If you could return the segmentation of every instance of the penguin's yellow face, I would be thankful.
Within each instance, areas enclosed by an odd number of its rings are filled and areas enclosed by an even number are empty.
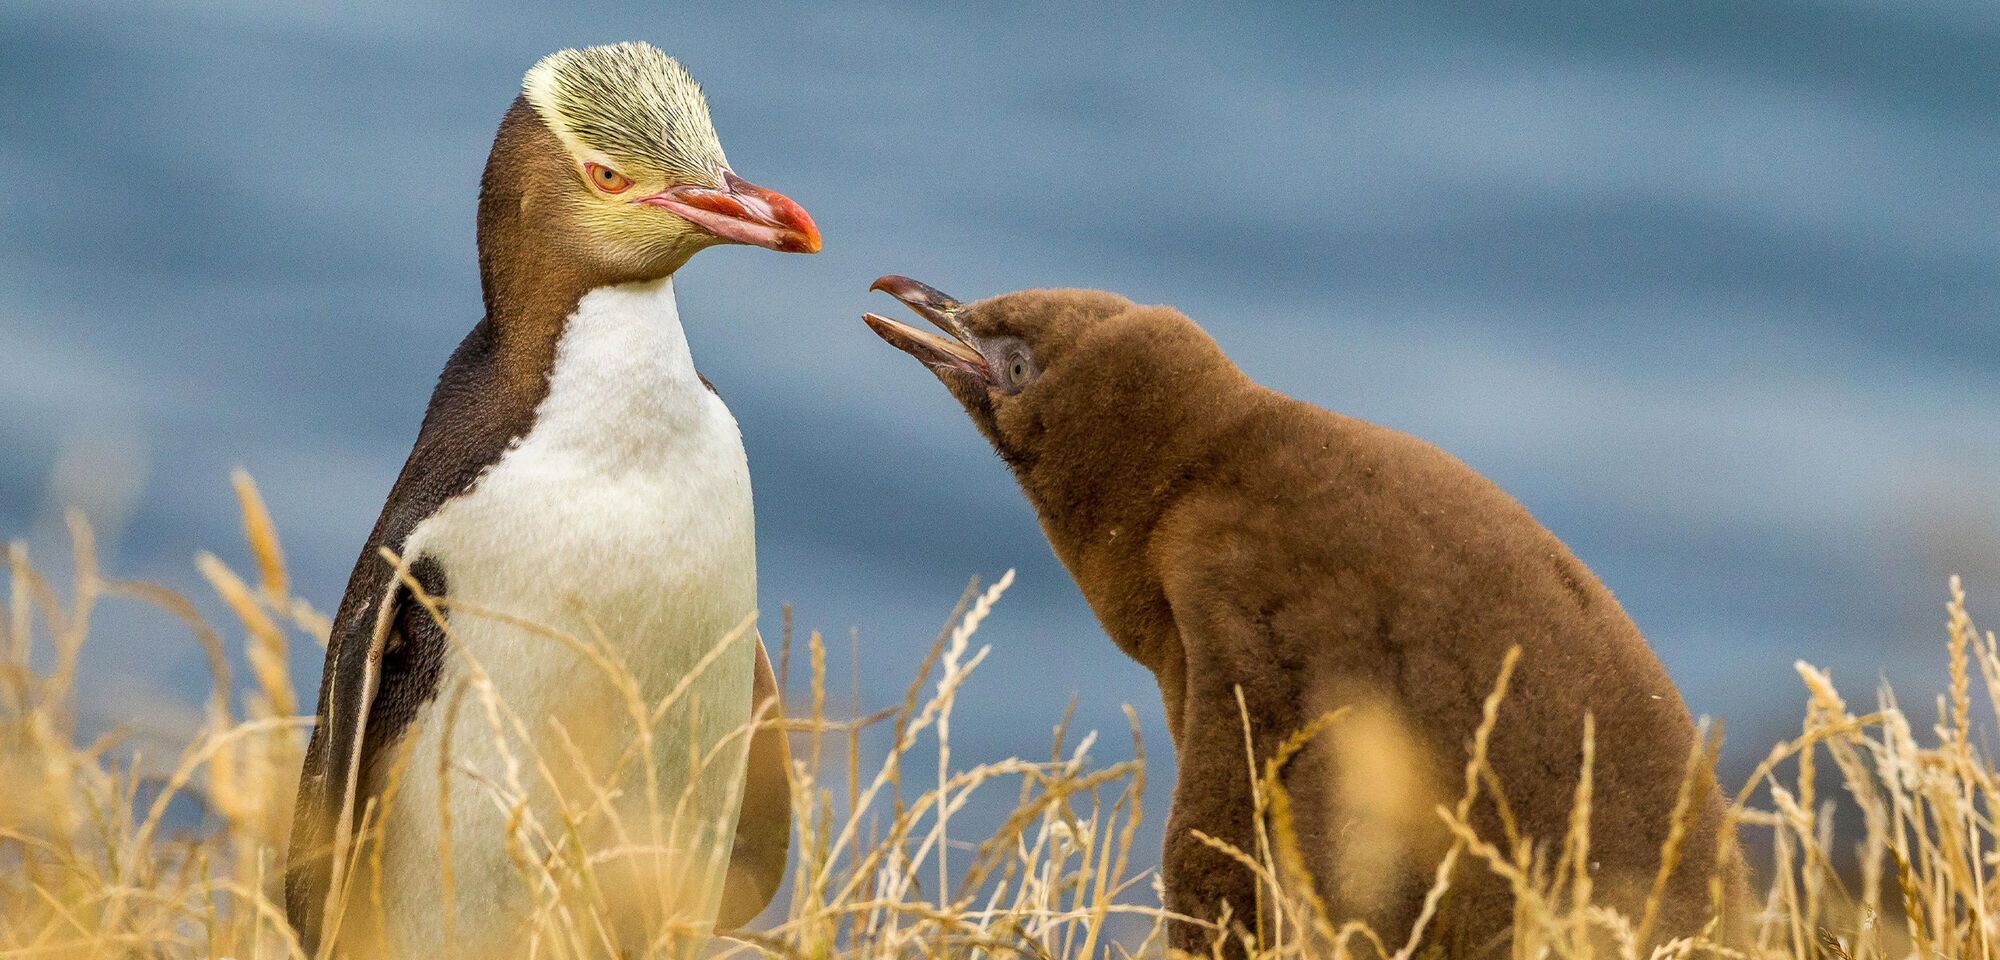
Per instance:
[[[744,243],[784,252],[816,253],[822,244],[815,224],[800,206],[778,192],[761,188],[735,175],[724,156],[699,87],[681,65],[647,43],[624,43],[553,53],[530,70],[524,82],[524,97],[566,150],[573,181],[564,200],[591,253],[626,272],[665,275],[705,247],[722,243]]]

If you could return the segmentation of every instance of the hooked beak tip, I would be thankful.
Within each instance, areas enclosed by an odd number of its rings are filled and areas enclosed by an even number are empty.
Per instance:
[[[685,186],[672,188],[656,196],[641,198],[638,202],[670,210],[722,242],[748,244],[787,253],[819,253],[823,240],[812,218],[797,203],[781,193],[758,186],[724,170],[720,187]]]
[[[962,309],[963,303],[929,285],[903,275],[885,275],[876,279],[869,290],[885,292],[935,322],[945,321]]]

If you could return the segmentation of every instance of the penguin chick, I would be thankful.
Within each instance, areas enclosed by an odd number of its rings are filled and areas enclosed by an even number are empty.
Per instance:
[[[1740,859],[1691,716],[1662,666],[1606,587],[1518,502],[1461,462],[1418,438],[1318,408],[1255,384],[1185,315],[1096,290],[1033,290],[964,305],[928,286],[894,275],[875,284],[944,330],[942,337],[873,313],[863,319],[879,336],[931,368],[1013,472],[1051,544],[1113,641],[1157,678],[1178,763],[1162,861],[1167,909],[1206,922],[1229,916],[1253,933],[1270,929],[1253,874],[1196,833],[1257,853],[1252,777],[1282,744],[1331,711],[1341,710],[1282,771],[1297,848],[1333,923],[1363,919],[1393,946],[1408,937],[1451,838],[1436,810],[1455,806],[1483,704],[1511,647],[1522,648],[1487,754],[1512,820],[1505,822],[1486,785],[1470,819],[1480,836],[1504,844],[1510,826],[1553,860],[1568,830],[1582,762],[1586,717],[1594,726],[1588,869],[1596,898],[1641,923],[1684,779],[1692,778],[1691,820],[1652,932],[1659,938],[1696,934],[1710,918],[1710,877],[1740,901]],[[1461,856],[1441,911],[1428,923],[1423,942],[1462,957],[1505,951],[1515,919],[1511,890],[1473,857]],[[1193,922],[1170,924],[1169,946],[1208,956],[1215,932]]]

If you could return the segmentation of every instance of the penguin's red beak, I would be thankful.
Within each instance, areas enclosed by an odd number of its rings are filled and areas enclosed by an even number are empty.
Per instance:
[[[877,279],[869,289],[888,293],[949,334],[948,339],[874,313],[864,313],[863,321],[889,344],[909,354],[930,367],[954,369],[991,383],[991,369],[976,340],[958,318],[965,307],[953,298],[925,284],[903,276],[889,275]]]
[[[642,198],[636,202],[669,210],[724,242],[749,244],[783,252],[816,253],[821,249],[821,237],[811,217],[795,202],[783,195],[748,182],[725,170],[720,188],[686,185],[674,187],[656,195]]]

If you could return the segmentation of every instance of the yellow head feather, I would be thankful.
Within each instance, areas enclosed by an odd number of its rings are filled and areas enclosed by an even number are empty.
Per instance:
[[[524,76],[524,96],[542,120],[580,160],[602,162],[636,178],[710,182],[726,162],[699,85],[678,62],[647,42],[629,42],[558,51],[542,59]]]

